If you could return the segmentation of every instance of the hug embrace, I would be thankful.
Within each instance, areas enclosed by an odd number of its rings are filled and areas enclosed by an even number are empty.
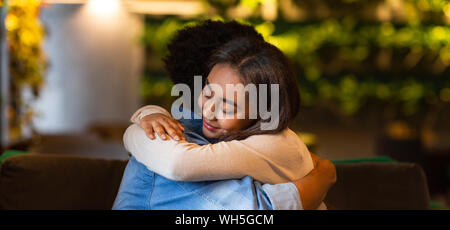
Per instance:
[[[323,201],[328,190],[336,182],[336,173],[333,164],[310,153],[304,143],[288,126],[298,113],[300,105],[300,95],[296,76],[288,60],[280,50],[267,42],[250,26],[234,22],[208,21],[181,29],[168,46],[169,53],[164,60],[170,78],[176,84],[171,93],[183,92],[183,96],[172,105],[171,113],[156,105],[143,106],[130,118],[133,123],[126,131],[123,138],[125,147],[132,155],[126,167],[113,209],[140,210],[199,210],[288,209],[327,209]]]

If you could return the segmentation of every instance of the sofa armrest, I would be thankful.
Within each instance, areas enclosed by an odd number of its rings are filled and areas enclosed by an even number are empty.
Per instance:
[[[55,210],[64,209],[111,209],[120,184],[123,172],[126,165],[126,161],[89,158],[73,156],[68,156],[37,154],[22,155],[9,157],[1,164],[0,173],[0,209],[51,209]]]

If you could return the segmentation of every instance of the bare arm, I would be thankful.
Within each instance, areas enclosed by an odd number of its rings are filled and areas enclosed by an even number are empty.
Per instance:
[[[299,192],[301,199],[304,210],[311,209],[316,209],[324,200],[329,189],[333,186],[337,179],[335,166],[328,160],[319,158],[317,155],[311,154],[315,165],[313,170],[306,176],[298,180],[293,182],[297,188]]]

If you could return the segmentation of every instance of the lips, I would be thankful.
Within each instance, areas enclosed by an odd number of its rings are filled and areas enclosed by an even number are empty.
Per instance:
[[[204,120],[203,121],[203,126],[209,130],[213,131],[218,129],[218,128],[211,125]]]

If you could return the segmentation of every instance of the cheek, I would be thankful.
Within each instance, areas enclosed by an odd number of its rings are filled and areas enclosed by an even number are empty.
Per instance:
[[[198,104],[199,108],[203,108],[203,105],[205,100],[203,98],[203,94],[200,94],[199,98],[198,96],[197,106]]]
[[[219,119],[218,122],[221,128],[222,129],[226,130],[228,132],[234,132],[239,131],[244,129],[248,126],[249,122],[249,120],[243,119]]]
[[[243,113],[245,118],[246,119],[238,119],[237,116],[233,119],[221,119],[217,121],[220,125],[220,127],[228,132],[236,132],[244,129],[251,125],[254,120],[249,119],[249,107],[248,102],[245,107],[247,109],[238,111],[238,113]]]

